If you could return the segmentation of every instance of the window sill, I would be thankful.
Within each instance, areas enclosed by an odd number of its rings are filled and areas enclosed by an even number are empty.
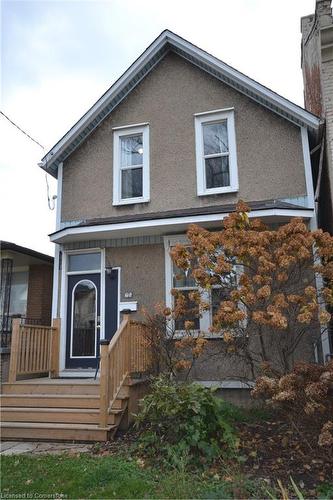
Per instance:
[[[191,335],[190,336],[194,338],[198,338],[199,336],[205,339],[210,340],[224,340],[224,336],[223,332],[217,333],[216,334],[207,332],[201,332],[198,330],[193,330]],[[190,334],[186,331],[184,330],[180,330],[175,333],[173,338],[176,340],[179,339],[184,338],[182,337],[187,336]],[[234,334],[235,338],[244,336],[241,334]],[[245,336],[248,337],[248,335]]]
[[[231,187],[217,188],[207,189],[203,191],[198,191],[197,194],[199,196],[207,196],[219,194],[234,193],[239,191],[239,187],[237,186],[236,186]]]
[[[208,340],[215,340],[213,339],[219,340],[223,340],[223,334],[221,334],[203,333],[197,330],[193,330],[191,335],[190,333],[190,337],[196,338],[201,337]],[[175,334],[173,338],[176,340],[181,339],[186,336],[189,336],[188,332],[184,330],[184,331],[178,330]]]
[[[140,197],[142,198],[133,198],[122,200],[117,201],[113,201],[112,205],[114,206],[118,206],[134,204],[142,203],[146,203],[150,202],[150,198],[146,198]]]

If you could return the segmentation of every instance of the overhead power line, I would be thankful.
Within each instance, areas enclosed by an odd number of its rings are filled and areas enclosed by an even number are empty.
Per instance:
[[[9,118],[6,114],[1,111],[0,110],[0,114],[5,118],[15,127],[32,141],[35,143],[44,150],[45,150],[44,146],[41,145],[38,141],[33,138],[26,132]]]
[[[5,118],[16,128],[27,137],[41,148],[45,150],[44,146],[43,146],[36,140],[32,137],[14,122],[4,113],[0,110],[0,114]],[[49,189],[49,185],[47,176],[47,172],[45,172],[45,176],[47,191],[48,206],[50,210],[54,210],[55,206],[55,200],[56,196],[53,196],[51,201]]]

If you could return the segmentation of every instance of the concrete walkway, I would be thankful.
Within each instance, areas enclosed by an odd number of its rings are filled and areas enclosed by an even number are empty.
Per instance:
[[[49,454],[55,455],[65,453],[71,454],[84,453],[89,453],[93,445],[81,443],[81,444],[62,443],[40,442],[24,442],[6,441],[0,443],[0,455],[4,456],[9,455],[32,454],[32,455]]]

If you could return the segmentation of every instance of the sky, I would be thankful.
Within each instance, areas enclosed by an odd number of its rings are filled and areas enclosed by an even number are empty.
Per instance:
[[[112,84],[162,31],[167,28],[287,98],[303,106],[303,87],[300,63],[300,17],[314,12],[315,0],[166,0],[1,0],[1,82],[0,109],[48,151],[58,140]],[[0,240],[5,240],[53,255],[55,246],[49,242],[48,234],[55,230],[55,211],[48,208],[45,174],[37,165],[44,153],[43,149],[27,138],[0,115]],[[51,196],[56,194],[56,181],[48,175]]]

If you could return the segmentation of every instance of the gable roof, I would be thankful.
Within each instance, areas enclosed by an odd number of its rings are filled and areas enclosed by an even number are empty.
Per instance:
[[[317,130],[321,122],[319,118],[240,72],[213,56],[170,31],[165,29],[125,72],[57,143],[43,158],[39,166],[55,177],[57,177],[57,171],[59,163],[63,162],[92,132],[113,110],[140,82],[160,61],[168,52],[172,51],[223,82],[274,112],[282,116],[297,125],[306,127],[312,130]]]

